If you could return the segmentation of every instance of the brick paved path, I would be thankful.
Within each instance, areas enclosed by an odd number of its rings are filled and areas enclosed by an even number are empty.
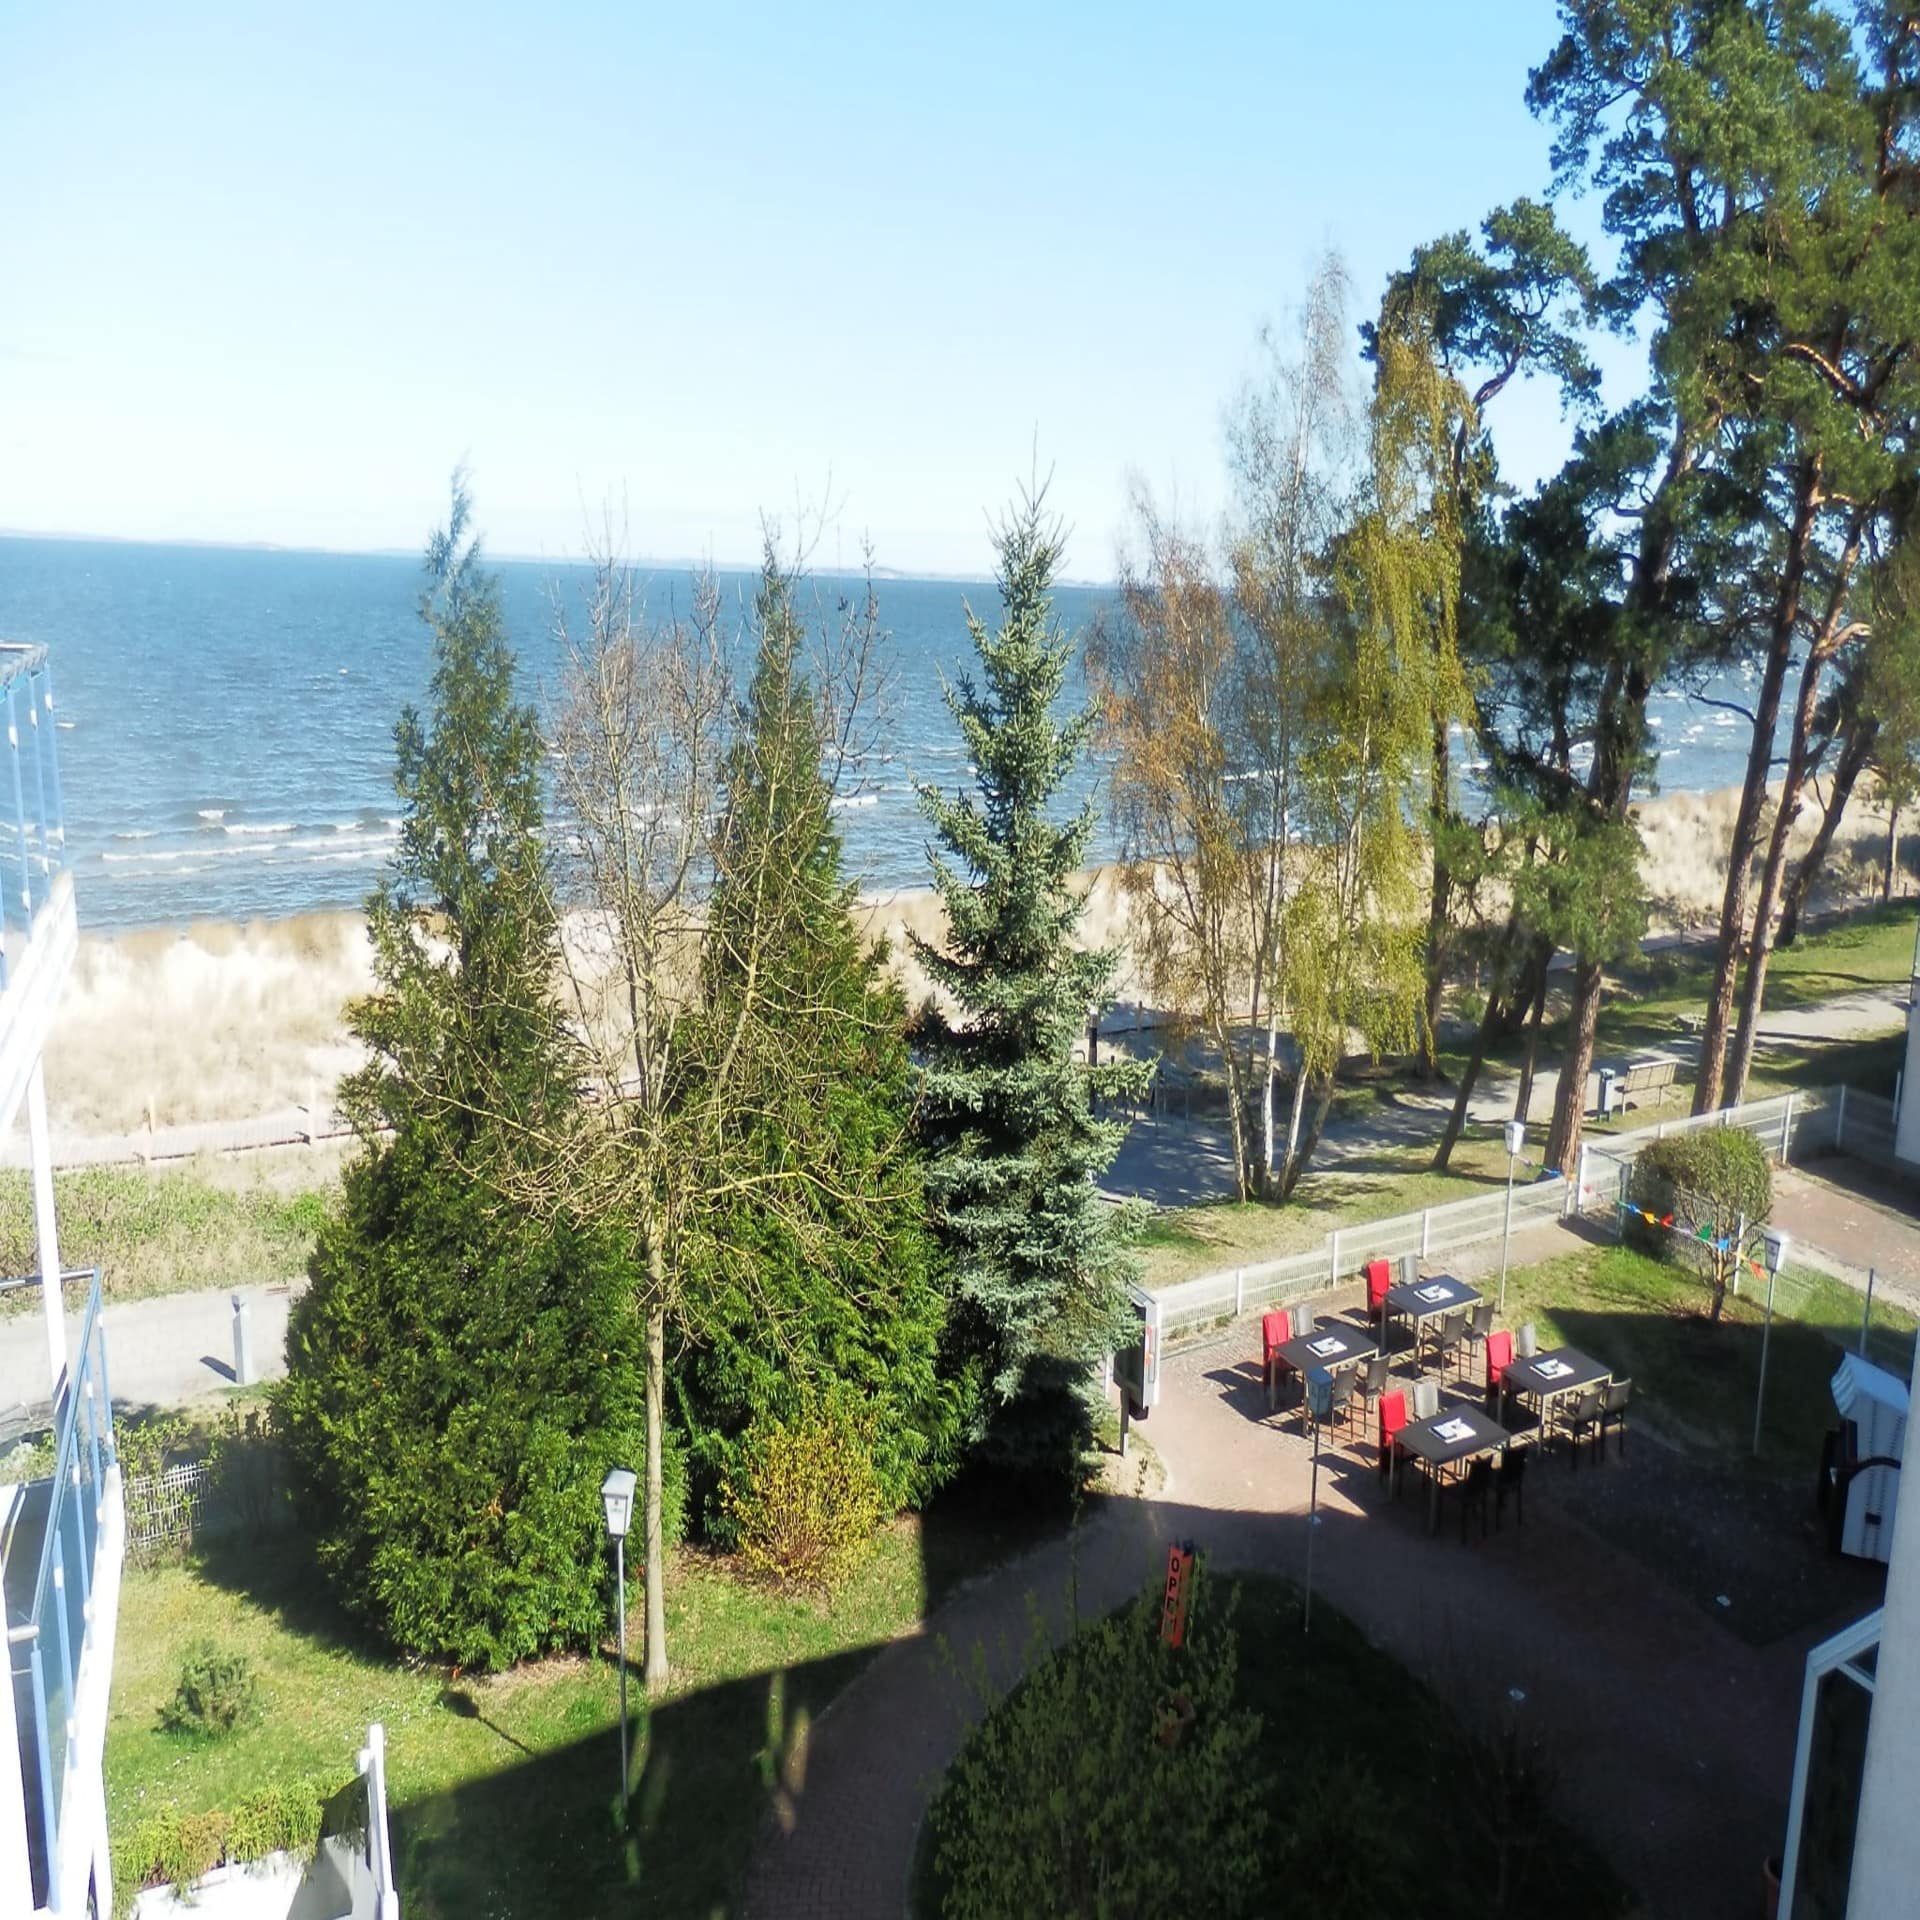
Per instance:
[[[1683,1920],[1749,1920],[1757,1910],[1761,1859],[1780,1844],[1804,1652],[1827,1628],[1757,1651],[1555,1509],[1553,1478],[1569,1470],[1558,1457],[1534,1462],[1525,1524],[1463,1547],[1451,1522],[1429,1538],[1418,1491],[1389,1499],[1359,1448],[1323,1451],[1315,1588],[1483,1729],[1502,1713],[1524,1713],[1543,1734],[1561,1811],[1599,1845],[1656,1915]],[[946,1606],[927,1632],[893,1646],[865,1671],[812,1730],[801,1774],[755,1852],[745,1909],[751,1920],[834,1915],[836,1920],[899,1920],[923,1807],[964,1736],[966,1691],[940,1641],[965,1658],[984,1647],[997,1685],[1012,1679],[1029,1632],[1029,1596],[1057,1633],[1066,1612],[1069,1550],[1058,1543],[990,1576]],[[1193,1536],[1218,1564],[1299,1573],[1304,1565],[1311,1451],[1292,1420],[1267,1421],[1245,1326],[1228,1343],[1176,1352],[1165,1369],[1164,1397],[1146,1429],[1170,1476],[1156,1499],[1107,1502],[1075,1542],[1081,1613],[1111,1609],[1159,1572],[1168,1539]],[[1632,1458],[1596,1470],[1632,1473]]]

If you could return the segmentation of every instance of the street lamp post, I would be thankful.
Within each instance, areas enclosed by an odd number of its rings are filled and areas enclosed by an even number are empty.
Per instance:
[[[631,1524],[636,1478],[632,1470],[617,1468],[608,1471],[601,1490],[608,1534],[613,1541],[616,1555],[616,1593],[619,1685],[620,1757],[620,1803],[624,1820],[629,1784],[626,1635],[626,1613],[624,1597],[624,1540]]]
[[[1756,1459],[1760,1454],[1762,1421],[1775,1282],[1786,1261],[1789,1236],[1776,1230],[1766,1229],[1763,1235],[1763,1255],[1768,1277],[1768,1283],[1754,1427],[1753,1452]]]
[[[1332,1372],[1324,1367],[1315,1367],[1308,1370],[1304,1384],[1308,1411],[1312,1422],[1313,1452],[1303,1623],[1303,1634],[1310,1631],[1313,1583],[1314,1538],[1319,1522],[1317,1507],[1317,1488],[1321,1424],[1331,1415]]]
[[[1507,1185],[1499,1298],[1499,1311],[1503,1316],[1511,1233],[1515,1168],[1517,1158],[1524,1148],[1526,1136],[1526,1122],[1516,1118],[1505,1124],[1505,1144],[1509,1157],[1509,1175]]]

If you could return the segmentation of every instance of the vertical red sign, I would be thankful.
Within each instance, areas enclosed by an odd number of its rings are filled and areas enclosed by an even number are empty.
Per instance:
[[[1165,1643],[1177,1648],[1183,1645],[1187,1616],[1191,1574],[1196,1554],[1192,1542],[1175,1545],[1170,1549],[1163,1606],[1162,1637]]]

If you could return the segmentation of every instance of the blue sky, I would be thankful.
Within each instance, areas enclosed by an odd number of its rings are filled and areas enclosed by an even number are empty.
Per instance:
[[[1038,453],[1073,532],[1071,571],[1109,572],[1130,468],[1200,515],[1221,501],[1220,421],[1264,317],[1283,314],[1323,246],[1347,255],[1363,306],[1415,243],[1546,184],[1547,133],[1523,109],[1524,78],[1557,33],[1548,3],[1259,5],[876,7],[414,4],[0,7],[0,528],[361,548],[415,546],[443,503],[446,471],[466,457],[494,550],[552,556],[579,549],[584,512],[617,498],[641,555],[750,557],[760,514],[832,498],[819,560],[851,559],[868,532],[882,564],[908,571],[984,568],[987,516]],[[1557,460],[1566,438],[1551,395],[1517,393],[1495,421],[1509,473],[1525,481]]]

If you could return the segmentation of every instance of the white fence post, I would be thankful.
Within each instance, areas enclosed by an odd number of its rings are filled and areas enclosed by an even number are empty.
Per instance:
[[[1834,1149],[1836,1153],[1844,1151],[1844,1133],[1848,1088],[1843,1084],[1839,1087],[1834,1134]]]
[[[1780,1159],[1783,1166],[1790,1164],[1790,1156],[1794,1107],[1794,1092],[1790,1088],[1785,1097],[1781,1133]]]
[[[1576,1183],[1567,1212],[1575,1218],[1583,1214],[1588,1181],[1589,1147],[1583,1140],[1579,1152]]]
[[[1420,1260],[1426,1261],[1430,1254],[1432,1209],[1428,1207],[1422,1211],[1421,1226]]]
[[[1236,1267],[1235,1272],[1235,1315],[1237,1319],[1244,1312],[1244,1268]]]
[[[1330,1252],[1330,1285],[1337,1287],[1340,1276],[1340,1259],[1339,1255],[1340,1237],[1337,1227],[1329,1236]]]

